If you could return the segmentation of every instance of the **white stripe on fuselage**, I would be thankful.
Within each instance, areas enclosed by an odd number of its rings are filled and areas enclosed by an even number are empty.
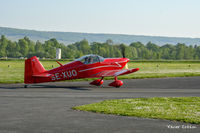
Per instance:
[[[115,62],[119,67],[123,67],[118,63],[120,62]]]

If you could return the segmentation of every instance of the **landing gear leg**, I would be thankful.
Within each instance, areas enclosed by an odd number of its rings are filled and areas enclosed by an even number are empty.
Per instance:
[[[103,76],[99,82],[100,84],[101,82],[104,78]]]
[[[114,78],[115,82],[116,81],[118,80],[116,75]]]
[[[113,82],[117,83],[117,79],[118,81],[117,76],[115,76],[114,79],[115,81]],[[117,85],[114,87],[118,88],[121,87]]]

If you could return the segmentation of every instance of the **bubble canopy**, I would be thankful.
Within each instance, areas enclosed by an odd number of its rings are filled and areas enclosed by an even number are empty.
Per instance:
[[[103,62],[104,60],[104,58],[98,55],[97,55],[89,54],[91,55],[86,55],[81,57],[75,60],[78,61],[79,61],[83,63],[84,64],[91,64],[99,62]]]

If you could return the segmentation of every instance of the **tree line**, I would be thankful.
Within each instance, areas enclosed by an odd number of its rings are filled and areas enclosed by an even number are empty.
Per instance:
[[[27,36],[17,41],[12,41],[7,39],[3,34],[0,39],[0,57],[10,57],[14,58],[25,57],[29,57],[36,56],[42,58],[55,58],[56,54],[56,48],[61,48],[61,55],[63,59],[75,59],[87,54],[96,54],[105,57],[122,57],[123,51],[124,49],[125,57],[135,60],[158,60],[162,59],[167,60],[200,60],[200,46],[196,45],[192,45],[188,46],[184,44],[180,43],[174,45],[170,44],[166,44],[162,46],[157,45],[153,43],[149,42],[147,44],[143,44],[140,42],[134,42],[128,45],[124,44],[114,44],[112,40],[108,39],[107,41],[102,43],[100,42],[94,42],[90,43],[85,39],[75,43],[67,45],[67,46],[62,43],[60,43],[54,38],[48,40],[44,42],[39,41],[35,42],[31,41]]]

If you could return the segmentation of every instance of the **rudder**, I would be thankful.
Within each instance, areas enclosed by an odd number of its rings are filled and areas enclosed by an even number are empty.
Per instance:
[[[34,79],[32,75],[40,74],[46,71],[42,64],[40,63],[36,56],[34,56],[26,60],[25,61],[25,65],[24,78],[24,82],[25,84],[29,84],[34,83]]]

